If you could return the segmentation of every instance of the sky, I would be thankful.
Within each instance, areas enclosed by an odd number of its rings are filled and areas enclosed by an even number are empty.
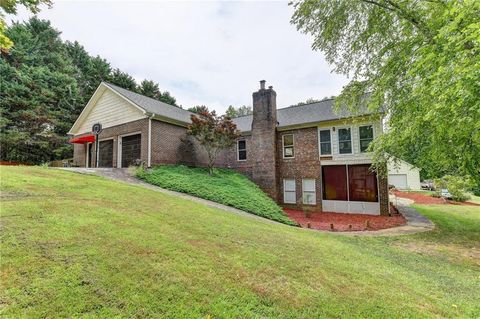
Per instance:
[[[38,17],[50,20],[53,26],[60,31],[64,40],[79,41],[91,55],[99,55],[109,61],[113,67],[129,73],[139,82],[146,78],[158,83],[162,91],[169,91],[185,109],[195,105],[205,105],[222,113],[230,105],[239,106],[252,104],[252,93],[258,89],[260,80],[267,80],[267,86],[272,85],[277,94],[277,108],[285,107],[310,98],[321,98],[339,94],[347,81],[346,77],[331,72],[333,67],[326,62],[322,53],[311,49],[312,38],[299,32],[289,23],[294,9],[285,2],[265,1],[261,2],[175,1],[55,1],[52,8],[43,7]],[[32,14],[20,7],[16,16],[8,16],[7,21],[28,19]]]

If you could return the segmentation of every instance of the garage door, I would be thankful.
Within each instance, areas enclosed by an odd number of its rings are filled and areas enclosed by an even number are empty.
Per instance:
[[[109,140],[105,141],[100,141],[99,144],[99,167],[113,167],[113,140]]]
[[[133,135],[122,137],[122,144],[121,167],[127,167],[134,164],[137,159],[140,159],[141,151],[141,134]]]
[[[389,174],[388,179],[390,185],[394,185],[396,189],[406,189],[407,187],[407,175],[405,174]]]

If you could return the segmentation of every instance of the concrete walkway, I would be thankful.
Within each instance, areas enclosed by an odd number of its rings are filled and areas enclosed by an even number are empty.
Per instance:
[[[136,185],[142,187],[196,202],[242,216],[255,219],[264,222],[282,225],[288,227],[287,225],[271,220],[228,206],[183,193],[178,192],[165,189],[142,181],[133,176],[128,169],[112,168],[56,168],[62,170],[85,174],[102,176],[106,178],[118,181],[132,185]],[[390,200],[397,206],[399,212],[407,219],[407,224],[402,226],[392,228],[373,231],[336,232],[316,230],[304,228],[299,228],[308,231],[320,232],[350,236],[394,236],[411,234],[428,231],[434,229],[434,224],[425,217],[421,215],[413,208],[408,206],[414,201],[397,197]]]

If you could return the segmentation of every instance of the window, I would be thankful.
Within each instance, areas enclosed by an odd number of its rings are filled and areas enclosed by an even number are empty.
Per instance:
[[[339,129],[338,130],[339,153],[341,154],[351,154],[352,152],[351,132],[351,128],[341,128]]]
[[[284,203],[290,203],[295,204],[296,202],[296,193],[295,180],[293,179],[284,179]]]
[[[377,180],[375,172],[370,170],[370,165],[349,165],[348,168],[349,194],[349,200],[351,201],[374,202],[378,202],[378,197]]]
[[[294,135],[292,134],[282,135],[283,143],[283,157],[286,158],[293,158],[294,156]]]
[[[302,182],[302,187],[303,195],[302,193],[303,200],[303,204],[311,205],[315,205],[316,203],[315,179],[303,179]]]
[[[366,152],[370,143],[373,139],[373,126],[371,125],[367,125],[365,126],[361,126],[359,127],[360,147],[360,151],[362,152]]]
[[[346,165],[333,165],[331,166],[322,166],[323,190],[323,200],[334,200],[347,201],[348,199]]]
[[[240,161],[245,161],[247,158],[246,144],[246,140],[238,140],[237,143],[237,160]]]
[[[319,134],[320,142],[320,155],[331,155],[331,134],[329,129],[327,130],[320,130]]]

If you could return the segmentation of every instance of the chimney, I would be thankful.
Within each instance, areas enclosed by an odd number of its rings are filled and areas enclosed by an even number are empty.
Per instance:
[[[253,115],[252,130],[255,125],[259,126],[263,128],[275,128],[277,120],[276,119],[276,93],[271,85],[267,90],[265,87],[266,81],[261,79],[260,83],[260,87],[259,91],[253,93]]]
[[[260,187],[264,191],[276,201],[278,197],[277,189],[276,166],[276,126],[277,122],[276,101],[276,93],[270,85],[268,89],[265,89],[266,80],[262,80],[258,91],[253,93],[253,117],[251,133],[252,161],[252,178]]]
[[[260,83],[260,88],[261,90],[265,89],[265,85],[266,81],[265,80],[261,80]]]

